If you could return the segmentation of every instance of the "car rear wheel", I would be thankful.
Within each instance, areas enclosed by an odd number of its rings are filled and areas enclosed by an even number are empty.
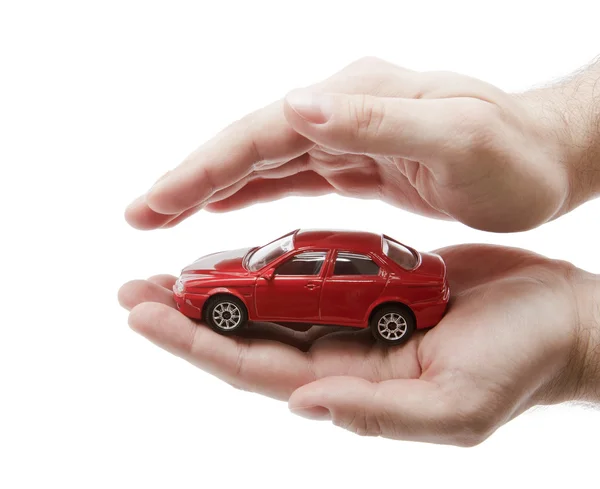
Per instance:
[[[380,341],[388,344],[397,345],[402,344],[409,340],[415,329],[415,320],[411,310],[405,306],[399,305],[391,305],[382,307],[373,314],[370,321],[370,329],[374,337]]]
[[[240,299],[233,296],[217,296],[209,301],[206,309],[205,320],[211,328],[220,333],[231,333],[238,330],[244,326],[247,322],[248,317],[246,308]]]

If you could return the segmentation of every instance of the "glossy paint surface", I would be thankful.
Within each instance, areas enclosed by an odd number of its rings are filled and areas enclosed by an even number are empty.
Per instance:
[[[209,298],[218,294],[230,294],[240,299],[247,306],[249,321],[262,321],[343,325],[357,327],[367,327],[371,313],[379,305],[391,303],[403,304],[413,311],[418,329],[434,326],[444,314],[449,298],[445,264],[440,256],[430,253],[420,253],[408,247],[406,252],[414,255],[416,266],[411,270],[404,269],[383,252],[384,236],[371,233],[343,231],[299,231],[293,232],[293,248],[255,272],[247,270],[246,262],[258,248],[251,248],[215,253],[199,259],[184,269],[179,280],[181,286],[174,286],[174,296],[180,311],[191,318],[202,319],[204,306]]]

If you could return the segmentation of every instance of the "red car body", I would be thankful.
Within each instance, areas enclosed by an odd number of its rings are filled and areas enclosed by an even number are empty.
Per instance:
[[[411,311],[414,321],[413,329],[428,328],[438,323],[444,314],[449,298],[449,289],[446,277],[446,267],[441,257],[435,254],[418,252],[386,236],[365,232],[296,230],[260,248],[242,249],[211,254],[199,259],[184,269],[174,288],[174,296],[178,309],[189,318],[206,319],[206,308],[211,298],[218,296],[232,296],[238,299],[246,309],[244,320],[283,323],[305,323],[349,326],[360,328],[368,327],[374,311],[383,306],[398,304]],[[264,257],[275,248],[275,253]]]

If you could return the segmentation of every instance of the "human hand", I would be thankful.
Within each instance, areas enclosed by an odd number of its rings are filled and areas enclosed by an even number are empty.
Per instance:
[[[374,58],[367,58],[352,64],[327,80],[306,89],[291,92],[287,97],[236,122],[193,153],[178,167],[161,178],[149,192],[132,203],[126,213],[127,220],[135,227],[147,229],[172,226],[199,210],[226,211],[291,195],[316,195],[334,192],[347,196],[380,199],[396,206],[433,217],[455,219],[475,228],[492,231],[517,231],[532,228],[567,212],[587,199],[589,191],[580,181],[581,169],[570,161],[582,160],[569,153],[576,144],[567,135],[565,120],[544,108],[548,105],[546,98],[510,95],[484,82],[454,73],[410,71]]]
[[[600,401],[600,322],[598,278],[563,262],[554,261],[526,251],[485,245],[462,245],[438,251],[446,261],[452,296],[448,312],[436,328],[418,333],[403,346],[389,347],[376,343],[368,331],[316,326],[302,333],[274,324],[251,324],[241,337],[223,336],[176,311],[171,290],[175,277],[159,276],[146,281],[133,281],[121,287],[120,304],[131,310],[129,320],[132,328],[160,346],[237,387],[287,401],[292,412],[311,418],[330,419],[337,425],[363,435],[469,446],[480,443],[500,426],[536,404],[552,404],[574,399]]]

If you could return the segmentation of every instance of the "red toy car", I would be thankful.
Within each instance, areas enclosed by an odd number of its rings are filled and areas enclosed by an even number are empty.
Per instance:
[[[188,317],[205,320],[214,330],[223,333],[235,332],[249,321],[338,325],[370,329],[377,339],[394,344],[404,343],[415,330],[435,326],[443,316],[449,299],[449,289],[446,277],[446,267],[441,257],[435,254],[418,252],[386,236],[363,232],[296,230],[264,246],[216,253],[201,258],[183,270],[174,287],[174,296],[178,309]]]

